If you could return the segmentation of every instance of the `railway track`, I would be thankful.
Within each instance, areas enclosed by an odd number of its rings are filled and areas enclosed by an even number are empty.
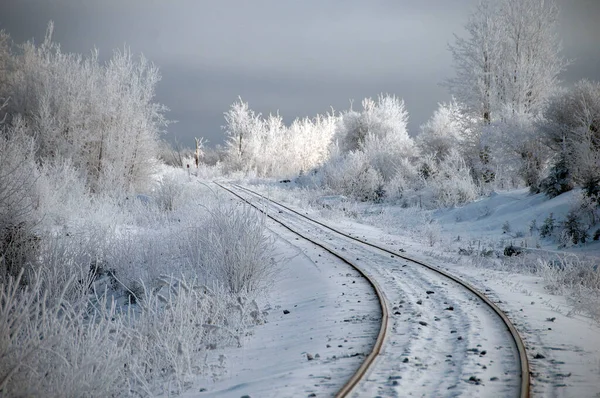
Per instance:
[[[418,379],[424,389],[433,388],[437,391],[450,390],[451,396],[464,391],[476,397],[484,392],[491,396],[509,396],[530,397],[529,365],[524,344],[515,327],[504,313],[484,294],[462,280],[442,270],[411,257],[401,251],[394,251],[336,229],[249,189],[238,185],[227,186],[214,182],[221,188],[264,213],[271,219],[296,234],[322,248],[361,273],[376,292],[382,309],[381,327],[372,350],[355,373],[342,387],[335,396],[342,397],[363,393],[383,393],[398,396],[396,388],[403,376],[392,376],[393,371],[408,375],[407,380]],[[449,338],[440,337],[442,326],[430,331],[428,322],[421,320],[421,308],[429,307],[431,312],[439,310],[442,303],[446,305],[450,299],[462,304],[455,309],[451,306],[444,309],[454,311],[455,317],[434,317],[435,325],[445,324],[455,333],[461,329],[477,330],[475,323],[480,324],[480,329],[492,322],[496,329],[506,328],[482,340],[495,343],[494,359],[485,358],[486,350],[475,348],[466,348],[468,343],[463,343],[463,335],[457,338],[466,352],[478,354],[458,357],[448,354],[444,364],[432,357],[414,365],[417,368],[407,368],[408,353],[446,350]],[[450,380],[461,380],[462,374],[472,372],[478,366],[485,371],[499,363],[504,363],[507,385],[487,383],[493,387],[490,393],[485,390],[464,390],[464,384],[454,384],[443,381],[430,381],[423,375],[430,368],[434,371],[456,374]],[[446,294],[447,300],[419,300],[411,304],[412,299],[428,288],[426,299],[433,293],[433,286]],[[462,381],[479,386],[485,384],[478,377],[472,376]],[[506,350],[502,342],[509,339],[513,350]],[[452,291],[458,287],[464,291],[459,296]],[[481,358],[489,359],[488,365],[481,365]],[[409,265],[413,268],[409,274],[404,268]],[[251,198],[260,200],[262,206],[257,205]],[[382,390],[382,384],[387,385],[387,390]],[[479,314],[473,322],[473,313]],[[364,264],[358,264],[359,257]],[[408,313],[408,318],[400,319]]]

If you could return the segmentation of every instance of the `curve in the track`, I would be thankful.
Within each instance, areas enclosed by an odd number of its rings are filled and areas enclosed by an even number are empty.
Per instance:
[[[269,202],[340,235],[346,238],[393,255],[424,267],[447,278],[460,285],[481,299],[502,321],[506,326],[514,342],[518,352],[521,372],[520,397],[525,398],[530,397],[530,370],[525,345],[517,330],[505,313],[484,294],[466,282],[447,272],[402,253],[395,252],[388,249],[352,236],[297,211],[287,206],[272,200],[261,194],[239,185],[233,184],[237,189],[242,190]],[[374,349],[354,375],[340,390],[336,396],[343,397],[348,395],[366,373],[369,368],[374,362],[382,347],[385,337],[385,329],[383,325],[387,325],[388,315],[385,311],[386,324],[382,322],[382,326]],[[293,232],[321,247],[351,266],[363,275],[375,289],[382,305],[382,313],[387,307],[383,295],[375,281],[363,272],[359,267],[331,250],[292,229],[279,220],[262,210],[245,198],[220,184],[216,182],[214,183],[265,214],[271,219]]]

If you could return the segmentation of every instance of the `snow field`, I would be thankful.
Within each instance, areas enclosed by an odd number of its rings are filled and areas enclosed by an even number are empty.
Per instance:
[[[502,225],[507,218],[514,229],[525,228],[533,217],[544,217],[545,212],[554,212],[557,218],[569,211],[575,192],[549,200],[540,195],[531,196],[523,191],[501,193],[460,208],[441,210],[435,213],[383,205],[344,204],[345,208],[353,206],[357,213],[352,214],[343,209],[324,209],[314,205],[317,201],[308,198],[319,198],[315,189],[306,196],[304,190],[270,183],[258,187],[265,194],[292,204],[313,217],[334,216],[325,221],[334,227],[388,246],[392,251],[402,247],[413,256],[437,265],[465,279],[485,293],[506,312],[525,339],[533,373],[533,391],[543,396],[563,396],[567,397],[594,396],[600,392],[598,380],[600,352],[600,329],[591,312],[598,307],[598,289],[592,287],[598,272],[598,244],[594,242],[581,246],[562,248],[562,262],[556,258],[556,244],[552,239],[539,239],[543,248],[552,249],[550,255],[533,250],[525,255],[501,259],[471,255],[458,255],[459,249],[470,243],[478,254],[477,240],[480,251],[492,249],[492,253],[501,249],[508,240],[502,230]],[[432,246],[427,239],[422,226],[433,223],[438,225],[439,238]],[[485,209],[484,220],[474,209],[470,211],[469,206]],[[471,219],[455,220],[458,213]]]

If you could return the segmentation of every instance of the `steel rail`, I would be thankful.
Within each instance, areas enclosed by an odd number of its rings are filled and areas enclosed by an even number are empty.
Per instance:
[[[381,325],[374,346],[370,353],[361,364],[357,370],[335,395],[337,397],[347,397],[357,385],[375,361],[380,353],[384,343],[389,325],[389,312],[386,298],[377,282],[367,273],[351,261],[333,250],[295,230],[283,222],[240,195],[218,183],[219,182],[213,182],[218,186],[261,212],[274,221],[293,233],[301,237],[307,241],[319,247],[353,268],[362,275],[373,288],[380,304],[382,314],[381,321]]]
[[[284,209],[325,228],[346,238],[363,244],[419,265],[424,267],[449,279],[471,292],[484,302],[502,321],[506,326],[511,336],[519,354],[520,375],[521,379],[520,398],[530,398],[530,368],[525,345],[516,328],[504,312],[484,294],[467,282],[443,270],[414,258],[401,252],[399,253],[350,235],[299,212],[287,206],[268,198],[261,194],[239,185],[232,184],[237,188],[268,201]],[[245,198],[243,200],[250,204]]]

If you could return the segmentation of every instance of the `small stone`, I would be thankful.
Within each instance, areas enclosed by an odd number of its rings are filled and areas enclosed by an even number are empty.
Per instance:
[[[456,339],[458,340],[462,340],[463,338],[464,337],[460,336]]]
[[[409,362],[409,358],[405,357],[402,361],[404,363],[408,363]]]
[[[445,308],[445,310],[452,311],[454,310],[454,307],[452,306],[448,306],[450,307]]]
[[[533,357],[536,359],[544,359],[545,357],[545,356],[539,353],[538,353]]]
[[[546,321],[550,322],[554,322],[556,319],[556,317],[550,317],[552,318],[547,318]]]
[[[472,376],[468,379],[468,383],[469,382],[473,384],[479,385],[481,381],[481,380],[474,376]]]
[[[286,309],[287,310],[283,310],[283,314],[289,314],[290,312],[290,311]]]
[[[427,326],[428,325],[427,322],[423,321],[419,321],[419,324],[423,326]]]
[[[422,300],[418,300],[416,303],[416,304],[421,305],[422,304]]]
[[[487,351],[485,350],[484,350],[480,352],[480,355],[486,355]]]
[[[434,294],[434,291],[429,290],[425,292],[427,293],[425,294],[431,295],[429,294]]]
[[[314,397],[318,396],[314,393],[312,393],[307,396],[309,397]]]
[[[250,395],[244,395],[242,396],[240,397],[242,398],[251,398]]]
[[[395,310],[394,315],[401,315],[401,312],[400,311],[396,311]]]
[[[326,348],[330,348],[331,346],[332,345],[328,344],[327,343]]]
[[[497,377],[492,377],[491,376],[490,381],[496,381],[500,379]]]
[[[306,354],[307,360],[308,360],[310,361],[314,359],[312,355],[309,353]]]
[[[316,353],[318,354],[314,354],[316,355],[314,356],[316,360],[317,359],[320,358],[320,354]]]
[[[205,392],[208,390],[205,388],[201,388],[200,387],[199,392]]]

